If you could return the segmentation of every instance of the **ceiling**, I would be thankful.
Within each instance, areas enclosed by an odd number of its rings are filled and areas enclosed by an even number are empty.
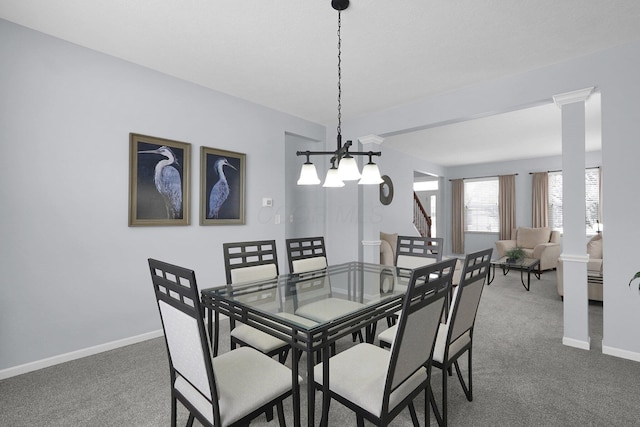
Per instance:
[[[396,135],[385,139],[384,146],[391,146],[396,150],[420,157],[442,166],[457,166],[562,155],[561,124],[561,111],[555,103],[550,102],[546,104],[489,116],[478,119],[462,121],[413,132]],[[586,124],[585,151],[597,151],[601,149],[600,93],[594,92],[589,98],[585,106]]]
[[[0,17],[7,20],[54,36],[182,79],[319,123],[335,126],[337,114],[337,12],[330,7],[330,0],[181,0],[0,0]],[[509,2],[498,0],[351,0],[351,6],[342,15],[342,116],[344,120],[488,80],[519,73],[640,39],[640,2],[636,0],[524,0]],[[473,125],[461,123],[428,130],[426,135],[389,137],[384,145],[419,150],[421,145],[410,142],[428,140],[449,141],[447,134],[468,132],[474,137],[452,140],[445,145],[466,153],[487,143]],[[496,134],[486,137],[495,142],[499,138],[501,121],[511,128],[512,117],[491,117]],[[429,159],[435,163],[452,165],[469,160],[434,157],[432,150]],[[515,150],[526,147],[522,130],[519,125],[521,144],[512,144],[513,157],[531,155]],[[536,130],[556,126],[538,122]]]

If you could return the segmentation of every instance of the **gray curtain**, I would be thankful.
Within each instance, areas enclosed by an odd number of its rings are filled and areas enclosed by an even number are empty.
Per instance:
[[[452,183],[452,252],[456,254],[464,254],[464,183],[463,179],[455,179],[451,181]]]
[[[515,208],[515,175],[503,175],[499,177],[499,192],[498,196],[499,200],[499,221],[500,219],[499,236],[499,240],[507,240],[511,238],[511,230],[516,227]]]
[[[542,172],[538,173],[532,173],[532,227],[548,227],[548,194],[549,190],[548,181],[548,172]]]

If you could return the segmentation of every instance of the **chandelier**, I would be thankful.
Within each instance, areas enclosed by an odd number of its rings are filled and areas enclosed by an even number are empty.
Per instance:
[[[332,156],[330,160],[331,167],[327,172],[323,187],[344,187],[344,181],[359,180],[358,184],[379,184],[383,182],[378,167],[372,160],[372,156],[381,156],[381,152],[352,152],[348,150],[352,145],[352,141],[348,140],[343,146],[341,132],[341,96],[342,92],[341,83],[341,11],[346,9],[349,5],[349,0],[332,0],[332,7],[338,11],[338,28],[337,32],[338,40],[338,102],[337,149],[333,151],[297,151],[297,156],[306,156],[306,161],[302,166],[300,175],[297,185],[316,185],[320,183],[315,166],[310,160],[310,156],[319,155],[328,155]],[[369,162],[364,166],[361,174],[354,156],[368,156]]]

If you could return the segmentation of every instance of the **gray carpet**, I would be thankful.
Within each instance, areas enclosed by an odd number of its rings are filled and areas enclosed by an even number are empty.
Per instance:
[[[603,355],[601,351],[602,329],[602,304],[592,302],[589,309],[592,350],[585,351],[562,345],[562,303],[556,292],[555,272],[544,273],[541,280],[533,279],[529,293],[519,283],[519,274],[512,272],[503,277],[499,271],[496,280],[484,290],[476,323],[473,364],[474,400],[468,403],[454,375],[449,384],[449,426],[640,426],[640,363]],[[159,338],[0,381],[0,426],[169,426],[169,396],[168,363],[163,339]],[[330,426],[355,426],[355,416],[335,401],[331,403]],[[436,398],[440,398],[441,372],[434,368],[433,382]],[[391,425],[411,426],[408,411],[404,411]],[[268,423],[262,416],[251,424],[258,426],[276,426],[278,421]],[[179,425],[185,425],[187,412],[179,408]],[[422,417],[424,405],[417,401],[418,415]],[[342,340],[339,349],[352,344],[347,340]],[[222,339],[223,350],[228,349],[228,339]],[[294,425],[289,412],[288,425]]]

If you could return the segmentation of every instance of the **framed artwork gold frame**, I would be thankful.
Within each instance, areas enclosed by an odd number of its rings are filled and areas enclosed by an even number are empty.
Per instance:
[[[245,224],[246,154],[237,152],[212,148],[202,146],[200,155],[200,225],[230,225]]]
[[[159,226],[190,225],[189,207],[190,203],[190,174],[191,144],[187,143],[134,133],[130,133],[129,217],[129,226]]]

